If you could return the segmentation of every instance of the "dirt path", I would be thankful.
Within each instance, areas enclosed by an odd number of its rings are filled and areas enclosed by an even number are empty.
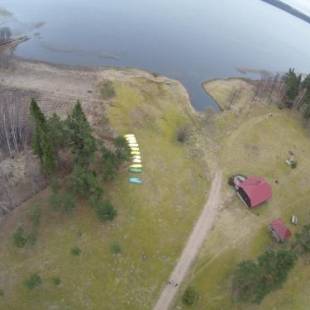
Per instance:
[[[216,174],[212,184],[207,203],[206,203],[200,216],[196,223],[178,262],[170,276],[169,280],[163,289],[159,298],[153,310],[168,310],[172,303],[176,295],[181,284],[184,280],[191,266],[198,254],[208,233],[212,228],[220,203],[220,193],[222,181],[222,173],[218,171]]]

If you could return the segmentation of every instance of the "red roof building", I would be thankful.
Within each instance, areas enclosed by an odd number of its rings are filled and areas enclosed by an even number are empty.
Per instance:
[[[291,236],[292,235],[290,230],[285,226],[284,222],[280,219],[277,219],[273,221],[269,227],[275,239],[282,242],[288,240]]]
[[[236,184],[236,189],[241,199],[246,203],[248,207],[253,208],[254,208],[267,201],[271,199],[272,195],[272,189],[271,187],[262,177],[250,176],[243,181]]]

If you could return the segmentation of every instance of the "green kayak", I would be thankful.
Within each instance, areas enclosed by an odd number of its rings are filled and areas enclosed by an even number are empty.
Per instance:
[[[136,177],[130,177],[129,179],[129,183],[134,184],[142,184],[143,182],[140,178]]]
[[[131,168],[133,167],[129,168],[129,172],[136,173],[142,173],[143,171],[143,169],[141,168]]]

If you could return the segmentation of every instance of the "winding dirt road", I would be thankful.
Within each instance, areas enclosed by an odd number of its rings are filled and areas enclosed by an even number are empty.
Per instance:
[[[183,282],[190,269],[190,268],[198,254],[208,233],[211,229],[214,223],[215,218],[220,205],[220,193],[222,181],[222,173],[218,171],[213,180],[207,203],[206,203],[200,216],[196,223],[178,262],[173,271],[167,283],[163,289],[159,298],[153,310],[168,310],[172,303],[182,282]]]

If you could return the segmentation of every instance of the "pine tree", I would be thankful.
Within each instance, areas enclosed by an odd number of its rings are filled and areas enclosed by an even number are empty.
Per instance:
[[[67,138],[66,130],[64,121],[62,121],[58,115],[54,113],[47,121],[47,124],[50,135],[51,141],[55,148],[55,149],[59,150],[65,146],[68,139]]]
[[[96,142],[92,134],[91,128],[82,109],[80,102],[78,101],[73,110],[67,121],[68,125],[71,144],[72,148],[72,152],[75,158],[74,159],[75,163],[82,167],[88,167],[94,157],[96,149]]]
[[[284,78],[283,79],[285,83],[286,87],[286,96],[290,104],[294,101],[298,94],[300,89],[302,76],[295,73],[294,69],[289,69],[289,72],[285,74]]]
[[[34,123],[34,129],[32,141],[32,145],[34,153],[40,157],[41,163],[43,169],[45,173],[50,174],[55,171],[56,165],[55,147],[50,138],[50,132],[49,132],[46,119],[35,99],[31,100],[30,110]]]
[[[39,158],[42,158],[43,154],[43,152],[41,142],[41,137],[39,131],[46,127],[46,120],[44,115],[38,105],[35,99],[31,99],[30,111],[32,118],[34,122],[34,130],[32,140],[32,147],[35,154],[39,156]]]

